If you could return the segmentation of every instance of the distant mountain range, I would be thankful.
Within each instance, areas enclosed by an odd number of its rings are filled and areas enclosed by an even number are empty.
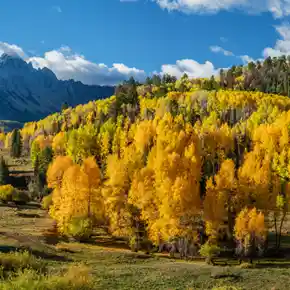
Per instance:
[[[26,62],[18,56],[12,56],[4,53],[0,58],[0,120],[12,120],[24,122],[40,119],[49,114],[60,110],[63,103],[66,102],[71,106],[75,106],[93,100],[105,98],[114,94],[114,87],[106,86],[94,86],[85,85],[78,81],[70,80],[66,81],[58,80],[55,74],[49,68],[37,69],[33,68],[32,64]]]

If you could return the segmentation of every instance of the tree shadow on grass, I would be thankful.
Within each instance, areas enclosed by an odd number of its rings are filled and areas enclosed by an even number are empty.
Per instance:
[[[283,261],[275,260],[277,261],[269,261],[258,262],[254,264],[256,269],[271,268],[290,268],[290,263],[289,259],[288,261],[281,260]]]
[[[38,258],[40,258],[45,260],[49,260],[63,262],[69,262],[73,261],[73,260],[67,257],[58,255],[57,254],[49,253],[42,251],[35,250],[28,247],[17,247],[5,245],[1,245],[0,248],[0,253],[22,252],[26,251]]]
[[[128,250],[129,249],[128,245],[125,240],[112,237],[105,237],[92,236],[91,238],[85,241],[82,241],[83,244],[87,244],[92,245],[108,248],[124,249]]]
[[[14,233],[10,233],[0,232],[0,235],[17,240],[20,245],[19,247],[4,245],[0,246],[0,252],[9,253],[7,252],[23,251],[27,251],[33,255],[40,258],[49,260],[58,261],[72,261],[66,257],[58,255],[54,253],[54,249],[40,242],[39,241],[41,237],[36,237],[35,239],[37,240],[32,240],[32,239],[26,236],[18,235]],[[36,248],[40,246],[42,246],[43,250],[37,250]],[[34,241],[38,241],[37,243]]]
[[[42,217],[38,214],[23,213],[17,213],[18,218],[19,217],[26,218],[40,218]]]
[[[63,262],[69,262],[73,261],[73,260],[65,256],[57,255],[58,254],[49,253],[42,251],[40,251],[32,249],[27,249],[31,254],[37,257],[45,260],[49,260]]]
[[[3,203],[0,202],[0,207],[13,208],[15,208],[19,210],[27,210],[40,209],[41,207],[41,205],[37,203],[33,203],[23,204],[24,205],[17,204],[13,202]]]

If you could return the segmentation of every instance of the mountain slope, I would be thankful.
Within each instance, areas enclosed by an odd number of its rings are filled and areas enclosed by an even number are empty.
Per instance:
[[[114,93],[114,88],[107,86],[89,86],[72,80],[66,81],[58,80],[54,73],[47,68],[39,69],[34,69],[31,64],[16,56],[11,56],[4,53],[0,58],[0,119],[15,120],[23,122],[39,119],[55,111],[59,111],[62,103],[66,102],[70,105],[73,106],[93,100],[104,98],[110,96]]]

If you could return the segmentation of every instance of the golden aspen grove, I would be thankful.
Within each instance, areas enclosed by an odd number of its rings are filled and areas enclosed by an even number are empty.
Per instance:
[[[270,248],[280,249],[282,230],[289,211],[290,185],[290,99],[285,96],[248,91],[217,89],[206,90],[200,85],[207,80],[192,80],[184,76],[179,80],[170,80],[161,85],[126,83],[117,87],[115,95],[107,99],[94,101],[51,115],[37,122],[26,123],[21,132],[23,151],[30,155],[34,165],[39,163],[46,155],[41,152],[50,149],[53,158],[46,170],[46,186],[51,193],[48,206],[50,216],[56,223],[59,235],[72,236],[80,241],[88,239],[97,228],[101,228],[114,237],[124,239],[133,251],[143,250],[147,252],[166,249],[172,256],[178,252],[181,258],[192,258],[200,254],[211,257],[214,250],[225,246],[232,251],[232,256],[251,259],[265,255]],[[11,142],[11,132],[1,137],[7,147]],[[270,242],[270,234],[275,237]]]

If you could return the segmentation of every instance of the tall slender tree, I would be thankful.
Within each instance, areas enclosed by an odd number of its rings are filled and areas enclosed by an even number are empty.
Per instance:
[[[20,131],[18,129],[14,129],[12,132],[11,140],[11,144],[10,153],[11,157],[18,158],[21,156],[21,152],[22,144]]]
[[[9,170],[7,165],[2,155],[0,158],[0,185],[5,185],[9,183]]]

